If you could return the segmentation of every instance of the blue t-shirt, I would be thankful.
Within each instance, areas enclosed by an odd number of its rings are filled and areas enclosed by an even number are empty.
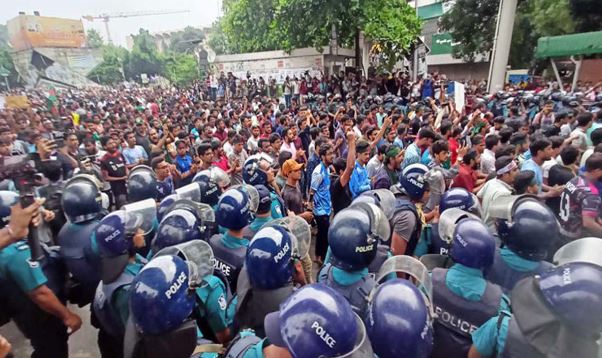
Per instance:
[[[535,173],[535,179],[540,193],[542,191],[543,185],[543,172],[540,166],[532,159],[528,159],[522,164],[521,171],[531,171]]]
[[[324,163],[320,163],[320,165],[313,170],[311,181],[311,189],[314,193],[313,201],[314,207],[313,211],[316,216],[330,215],[331,211],[330,179],[329,171],[328,170]]]
[[[356,161],[353,171],[350,178],[349,185],[353,200],[363,192],[371,189],[371,185],[370,178],[367,171],[366,167],[362,165]]]
[[[132,148],[128,147],[123,149],[122,153],[125,159],[127,165],[135,164],[138,164],[139,160],[142,159],[147,160],[148,156],[146,152],[143,147],[137,145]]]
[[[405,154],[404,160],[401,167],[402,170],[406,167],[412,164],[420,163],[421,157],[421,151],[416,144],[417,143],[411,143],[407,148]]]

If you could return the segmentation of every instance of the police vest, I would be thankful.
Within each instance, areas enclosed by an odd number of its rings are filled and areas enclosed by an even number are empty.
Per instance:
[[[440,237],[438,229],[438,224],[431,224],[430,237],[430,241],[429,254],[435,254],[448,256],[450,247],[451,245]]]
[[[367,275],[353,284],[348,286],[342,285],[336,282],[333,276],[333,268],[332,264],[328,263],[321,269],[318,275],[318,281],[334,289],[344,296],[350,304],[355,312],[361,317],[363,317],[367,306],[367,300],[370,293],[377,283],[368,275]]]
[[[79,296],[83,303],[87,303],[91,302],[94,296],[96,288],[100,280],[100,257],[92,252],[91,239],[93,233],[99,222],[95,220],[81,225],[68,223],[61,229],[57,238],[60,246],[60,254],[73,278],[82,286]]]
[[[531,271],[517,271],[510,267],[503,259],[498,249],[496,252],[492,266],[486,271],[485,275],[486,279],[492,283],[499,285],[505,293],[511,292],[517,282],[524,278],[536,275],[550,268],[555,267],[551,264],[544,261],[540,261],[537,267]]]
[[[545,358],[546,356],[542,354],[532,347],[525,338],[519,328],[515,319],[511,318],[509,322],[507,335],[505,343],[504,349],[501,355],[502,358],[518,358],[522,357],[537,358]],[[500,315],[500,318],[505,316]]]
[[[370,277],[374,279],[379,270],[384,262],[390,257],[391,252],[390,247],[385,244],[379,242],[377,246],[377,250],[376,255],[374,259],[370,264],[368,268]]]
[[[223,235],[213,235],[209,241],[209,242],[214,254],[214,269],[218,271],[227,279],[229,286],[233,288],[237,287],[237,279],[246,257],[247,247],[229,248],[222,243],[222,239]]]
[[[272,290],[262,290],[254,288],[250,289],[245,296],[235,317],[235,323],[239,328],[244,329],[249,328],[254,330],[259,337],[264,337],[265,333],[263,324],[265,316],[272,312],[278,311],[280,304],[293,294],[293,284],[284,287]]]
[[[456,294],[448,289],[445,281],[448,270],[437,268],[432,271],[433,293],[433,302],[437,318],[434,324],[434,346],[432,357],[466,357],[472,343],[471,333],[492,317],[496,316],[502,295],[501,287],[487,283],[485,291],[480,301],[470,301]]]
[[[227,349],[223,356],[223,357],[228,358],[243,358],[247,351],[260,342],[261,342],[261,339],[252,333],[247,331],[245,331],[236,336],[230,344]]]
[[[124,272],[113,282],[106,284],[101,281],[97,287],[93,303],[92,308],[103,330],[112,336],[117,337],[122,337],[125,331],[125,327],[121,320],[118,312],[115,308],[112,301],[114,293],[119,289],[130,285],[134,278],[133,275]]]
[[[244,229],[243,227],[242,234],[243,238],[250,241],[254,236],[254,235],[258,232],[252,229],[251,229],[250,225],[247,225]]]
[[[398,214],[399,212],[408,210],[411,211],[415,218],[416,225],[410,237],[406,248],[405,255],[412,256],[421,236],[422,226],[422,222],[416,208],[415,204],[410,201],[409,199],[405,198],[397,197],[395,203],[394,212],[394,216]],[[391,226],[393,230],[393,225],[391,225]]]

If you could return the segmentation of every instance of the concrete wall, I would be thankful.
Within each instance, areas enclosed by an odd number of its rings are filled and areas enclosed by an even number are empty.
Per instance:
[[[446,75],[448,79],[457,81],[468,80],[486,80],[488,76],[489,66],[489,61],[484,63],[474,63],[470,64],[466,63],[454,64],[430,65],[428,67],[429,73],[436,72]]]
[[[593,83],[597,83],[602,80],[602,59],[587,59],[582,61],[582,65],[579,76],[579,80],[584,82],[586,81],[590,81]]]

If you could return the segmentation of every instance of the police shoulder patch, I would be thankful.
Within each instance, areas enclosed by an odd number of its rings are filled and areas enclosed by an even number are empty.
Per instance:
[[[28,259],[27,262],[31,269],[32,268],[39,268],[40,266],[39,262],[34,260]]]
[[[227,302],[224,295],[222,294],[221,294],[218,300],[218,304],[219,304],[221,310],[225,310],[227,307]]]

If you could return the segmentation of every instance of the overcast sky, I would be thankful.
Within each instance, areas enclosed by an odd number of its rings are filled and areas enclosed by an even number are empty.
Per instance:
[[[190,10],[186,13],[110,19],[109,25],[113,42],[125,47],[127,35],[138,32],[138,28],[144,28],[154,32],[182,29],[187,26],[203,27],[208,26],[217,19],[220,13],[221,0],[82,0],[2,0],[2,10],[0,14],[0,22],[4,24],[10,19],[18,15],[19,10],[31,15],[35,10],[40,11],[42,16],[50,16],[80,19],[84,15],[95,15],[107,13],[143,11],[178,10]],[[93,28],[97,29],[106,41],[106,34],[103,20],[88,21],[83,19],[85,29]]]

